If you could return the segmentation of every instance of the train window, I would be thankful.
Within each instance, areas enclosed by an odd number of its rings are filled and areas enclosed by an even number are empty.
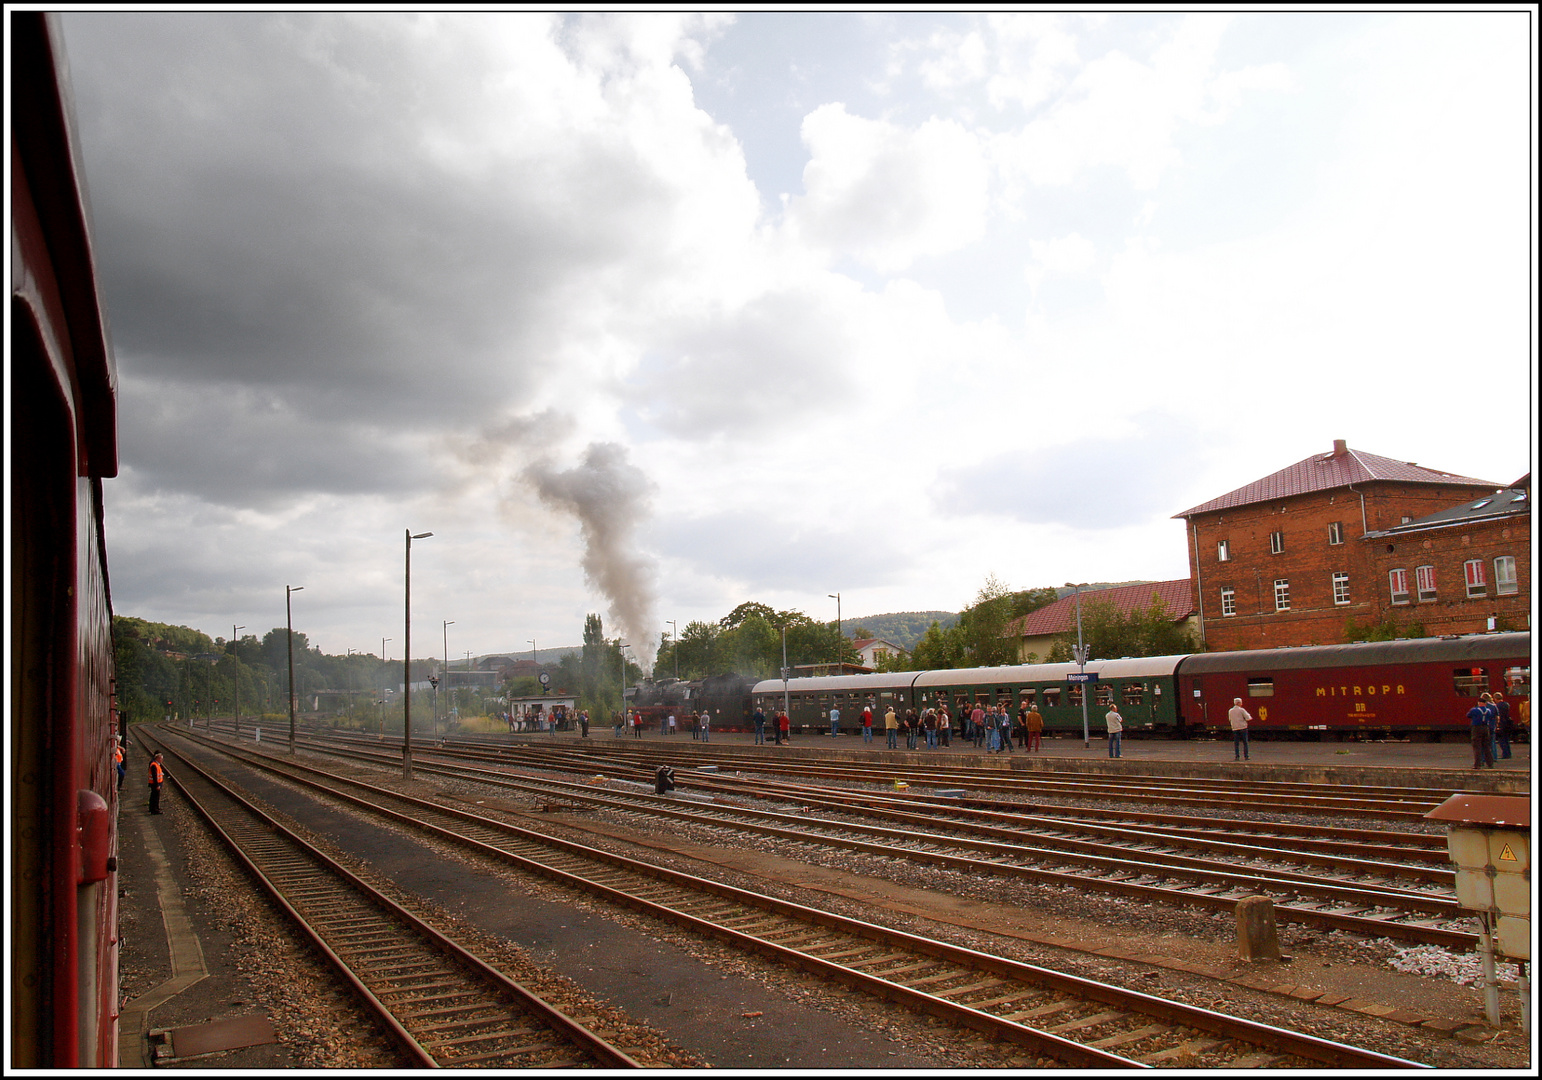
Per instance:
[[[829,704],[832,696],[828,694],[818,694],[817,699],[820,705],[824,706]]]
[[[1031,708],[1035,706],[1037,691],[1033,688],[1027,688],[1022,691],[1022,698],[1025,704]]]
[[[1123,692],[1124,703],[1127,707],[1143,705],[1146,689],[1145,684],[1140,682],[1129,682],[1124,685]]]
[[[1043,689],[1043,706],[1046,708],[1054,708],[1060,706],[1061,688],[1057,687],[1048,687]]]
[[[1015,699],[1016,695],[1013,688],[1008,687],[1004,688],[998,688],[994,691],[998,703],[1004,704],[1008,704]]]
[[[1096,685],[1095,692],[1095,701],[1098,706],[1112,706],[1114,702],[1113,686],[1101,683]]]
[[[1475,667],[1467,668],[1455,668],[1453,675],[1455,692],[1460,696],[1477,697],[1488,690],[1488,673],[1486,668]]]
[[[1069,687],[1068,704],[1074,707],[1078,707],[1082,705],[1083,701],[1083,686],[1080,684]]]
[[[1248,696],[1253,697],[1274,697],[1274,686],[1272,677],[1249,677],[1248,682]]]

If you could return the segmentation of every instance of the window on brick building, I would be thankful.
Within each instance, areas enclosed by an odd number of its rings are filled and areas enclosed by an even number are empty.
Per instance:
[[[1350,603],[1349,588],[1349,575],[1345,572],[1335,572],[1332,576],[1332,581],[1334,601],[1335,605],[1346,605]]]
[[[1340,545],[1344,543],[1342,522],[1331,522],[1328,527],[1328,541],[1330,545]]]
[[[1270,539],[1270,549],[1272,554],[1279,554],[1283,552],[1284,545],[1283,538],[1283,532],[1279,531],[1271,532]]]
[[[1225,562],[1230,561],[1229,540],[1220,540],[1217,544],[1217,558],[1219,562]]]
[[[1484,597],[1487,591],[1486,572],[1486,562],[1481,559],[1467,560],[1464,565],[1464,573],[1466,585],[1466,593],[1468,598]]]
[[[1510,556],[1501,556],[1494,560],[1496,595],[1512,595],[1518,592],[1518,583],[1515,558]]]
[[[1236,613],[1235,594],[1235,588],[1227,586],[1221,588],[1221,612],[1223,616],[1234,616]]]
[[[1435,568],[1430,565],[1416,567],[1416,575],[1417,597],[1419,601],[1431,601],[1437,599]]]
[[[1389,588],[1392,604],[1406,604],[1410,602],[1410,598],[1408,586],[1408,575],[1406,569],[1394,569],[1389,571]]]
[[[1274,583],[1275,611],[1284,611],[1290,609],[1289,584],[1288,579],[1276,579]]]

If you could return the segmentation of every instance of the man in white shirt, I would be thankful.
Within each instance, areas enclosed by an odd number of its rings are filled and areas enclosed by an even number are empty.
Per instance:
[[[1249,760],[1249,741],[1248,726],[1253,718],[1242,705],[1242,698],[1234,698],[1234,705],[1227,713],[1234,740],[1234,760]]]
[[[1109,745],[1108,753],[1110,758],[1122,757],[1122,740],[1123,722],[1115,704],[1105,716]]]

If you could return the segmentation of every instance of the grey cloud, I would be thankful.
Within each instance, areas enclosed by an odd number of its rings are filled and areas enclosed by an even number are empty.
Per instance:
[[[812,285],[765,294],[734,310],[704,318],[668,342],[664,351],[647,361],[635,381],[641,394],[637,411],[647,421],[686,439],[778,424],[790,409],[802,414],[835,411],[856,390],[852,358],[856,350],[847,313],[827,291]]]
[[[473,50],[446,57],[399,31],[409,16],[356,19],[330,14],[99,13],[66,16],[93,205],[101,275],[119,347],[150,371],[205,380],[225,376],[282,389],[293,407],[324,417],[346,398],[399,422],[482,416],[531,389],[565,335],[556,298],[580,293],[587,273],[648,242],[667,194],[613,133],[535,132],[548,146],[505,137],[507,102],[496,99],[497,75]]]
[[[1170,417],[1145,417],[1140,435],[1125,437],[1091,436],[1081,441],[1040,450],[1008,451],[970,468],[947,470],[940,474],[930,494],[937,507],[945,513],[997,515],[1033,524],[1058,524],[1079,529],[1109,529],[1132,525],[1155,516],[1166,516],[1184,508],[1174,502],[1181,497],[1186,477],[1208,452],[1208,437]]]
[[[654,528],[659,551],[699,567],[702,572],[738,580],[749,590],[807,591],[810,582],[828,581],[831,589],[853,590],[885,583],[911,563],[911,558],[886,538],[888,530],[903,528],[904,515],[896,513],[894,521],[845,522],[830,524],[805,524],[761,517],[751,513],[725,513],[695,518],[668,517]]]
[[[164,491],[192,494],[213,504],[267,510],[283,507],[302,491],[338,495],[373,494],[425,486],[433,477],[428,464],[399,433],[383,430],[358,411],[337,412],[320,425],[295,410],[281,394],[233,385],[192,385],[125,377],[120,386],[120,439],[123,459],[131,465],[139,483]]]

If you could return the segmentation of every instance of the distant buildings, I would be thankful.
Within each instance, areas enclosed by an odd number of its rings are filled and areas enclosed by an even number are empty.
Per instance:
[[[1088,605],[1095,603],[1111,604],[1122,617],[1149,608],[1154,596],[1174,622],[1190,630],[1194,640],[1198,639],[1192,588],[1189,578],[1170,581],[1156,582],[1081,591],[1080,600],[1084,613]],[[1077,597],[1073,593],[1009,623],[1008,633],[1019,640],[1019,657],[1024,663],[1031,656],[1041,663],[1051,647],[1066,634],[1075,635],[1077,628]]]

